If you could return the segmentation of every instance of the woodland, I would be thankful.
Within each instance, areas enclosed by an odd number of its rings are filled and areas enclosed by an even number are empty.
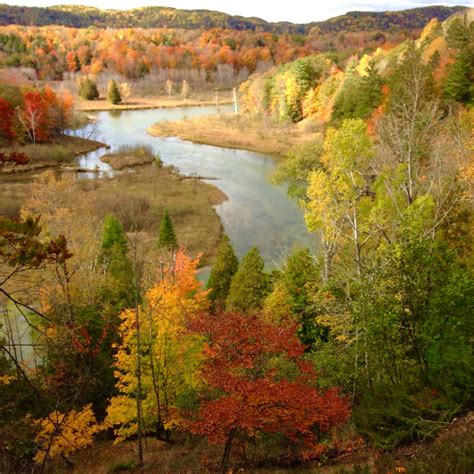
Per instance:
[[[296,201],[318,250],[297,248],[282,257],[280,266],[269,269],[256,246],[240,258],[212,208],[226,198],[199,179],[186,180],[146,148],[121,150],[150,168],[103,182],[81,183],[74,174],[51,170],[28,178],[18,208],[0,218],[0,472],[269,472],[276,469],[342,473],[469,473],[474,469],[472,422],[474,282],[473,278],[474,80],[474,10],[432,7],[399,13],[354,14],[303,27],[203,13],[155,10],[157,18],[136,13],[123,29],[125,14],[78,7],[39,9],[0,6],[0,52],[0,199],[6,199],[4,175],[38,161],[38,147],[51,147],[88,119],[75,104],[104,97],[112,107],[140,96],[173,97],[183,103],[194,94],[234,90],[239,113],[156,125],[157,134],[281,154],[270,182],[287,187],[288,198]],[[179,199],[196,203],[192,211],[175,212],[176,189],[187,189]],[[162,191],[150,198],[152,168],[159,176]],[[110,185],[116,200],[112,208],[100,192]],[[124,186],[133,179],[134,199],[127,202]],[[294,138],[283,147],[276,141],[285,133]],[[211,263],[209,278],[202,282],[203,264]],[[120,153],[107,157],[120,171]],[[169,15],[174,23],[159,24],[163,15]],[[382,22],[395,17],[390,30]],[[100,461],[89,465],[92,452]],[[202,225],[212,221],[212,231]]]

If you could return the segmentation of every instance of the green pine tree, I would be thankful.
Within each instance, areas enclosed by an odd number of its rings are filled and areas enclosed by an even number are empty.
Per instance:
[[[211,271],[210,277],[206,288],[211,289],[209,297],[214,306],[224,307],[227,298],[229,293],[232,278],[238,269],[238,260],[235,254],[232,246],[227,235],[223,235],[217,253],[216,259]]]
[[[135,302],[134,270],[128,256],[129,245],[123,228],[120,222],[114,214],[107,214],[104,219],[100,256],[100,261],[105,265],[109,278],[104,289],[103,303],[108,305],[112,308],[112,312],[119,312],[124,308],[133,306]]]
[[[226,309],[247,312],[260,310],[263,306],[265,298],[269,291],[269,282],[268,275],[264,273],[264,262],[257,248],[253,247],[243,259],[238,270],[232,279],[226,305]]]
[[[107,96],[107,100],[111,103],[115,105],[120,103],[122,99],[121,100],[121,95],[118,87],[116,82],[114,80],[110,80],[108,84]]]
[[[161,222],[158,240],[158,247],[170,250],[174,250],[178,248],[178,244],[177,239],[171,219],[167,208],[165,212]]]
[[[117,252],[123,255],[126,255],[128,250],[128,242],[123,228],[119,220],[115,215],[110,213],[105,216],[103,225],[103,229],[101,247],[101,254],[104,256],[109,256],[113,252]]]
[[[447,99],[464,103],[465,104],[471,104],[474,100],[474,56],[471,50],[464,49],[459,52],[456,58],[456,60],[449,69],[444,84],[444,93]]]

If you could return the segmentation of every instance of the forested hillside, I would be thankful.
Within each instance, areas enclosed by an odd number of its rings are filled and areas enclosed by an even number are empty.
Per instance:
[[[326,32],[354,31],[380,29],[413,29],[422,28],[432,17],[442,20],[465,7],[431,6],[395,12],[350,12],[342,16],[325,21],[302,24],[294,24],[287,22],[272,23],[258,18],[246,18],[208,10],[182,10],[166,7],[147,7],[124,11],[118,10],[100,10],[92,7],[78,6],[56,6],[47,8],[0,5],[0,24],[5,25],[13,24],[38,26],[59,25],[80,28],[86,28],[90,26],[116,28],[164,28],[209,29],[213,28],[270,32],[279,34],[284,33],[306,34],[313,28]]]

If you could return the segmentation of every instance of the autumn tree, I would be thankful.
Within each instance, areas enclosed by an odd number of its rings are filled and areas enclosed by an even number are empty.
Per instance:
[[[332,271],[332,260],[339,246],[347,243],[347,239],[353,243],[350,254],[354,260],[357,274],[361,276],[363,267],[363,251],[372,235],[370,230],[367,211],[370,206],[370,172],[373,155],[373,146],[367,134],[367,128],[364,122],[360,120],[349,119],[344,121],[340,129],[330,128],[326,135],[321,162],[325,168],[310,173],[306,207],[307,211],[305,217],[309,229],[313,231],[320,230],[324,259],[323,279],[328,280]]]
[[[229,293],[232,278],[237,271],[239,263],[229,239],[227,235],[224,234],[218,248],[214,264],[213,264],[207,286],[210,291],[209,297],[213,305],[223,308]]]
[[[14,129],[15,121],[15,112],[12,106],[7,100],[0,96],[0,143],[4,144],[7,143],[11,143],[15,139],[16,135],[15,128]]]
[[[230,310],[236,310],[245,312],[249,312],[261,309],[263,305],[265,296],[269,293],[269,282],[268,277],[264,271],[264,262],[257,248],[253,247],[242,260],[238,269],[232,278],[226,303],[226,308]]]
[[[122,82],[124,83],[120,83],[119,88],[120,97],[121,97],[123,103],[126,103],[129,98],[130,98],[131,94],[131,84],[128,82]]]
[[[121,338],[115,360],[118,394],[111,399],[108,409],[107,421],[113,428],[119,442],[137,433],[137,423],[142,423],[144,433],[153,433],[163,439],[167,439],[169,431],[178,423],[174,411],[178,398],[185,396],[186,392],[197,387],[198,383],[195,371],[200,358],[198,354],[201,346],[199,340],[184,331],[187,318],[191,314],[207,308],[207,293],[196,278],[198,259],[192,260],[179,250],[175,260],[163,270],[163,278],[145,294],[143,302],[138,309],[138,323],[135,310],[127,309],[121,315],[120,334]],[[135,396],[137,391],[138,381],[136,370],[138,357],[141,357],[141,391],[143,420],[138,421]],[[140,327],[140,343],[137,336]]]
[[[158,247],[169,250],[176,250],[178,247],[177,239],[168,209],[165,209],[164,215],[161,222],[160,227],[158,239]]]
[[[187,98],[189,94],[190,88],[189,83],[185,80],[183,80],[181,90],[181,94],[184,102]]]
[[[314,433],[316,428],[321,436],[347,420],[349,413],[347,401],[336,388],[322,390],[316,389],[317,377],[311,366],[303,360],[304,348],[296,337],[294,324],[281,326],[264,321],[258,314],[248,315],[232,312],[216,316],[203,314],[191,318],[189,324],[192,333],[205,338],[204,358],[201,373],[207,388],[199,399],[197,411],[184,411],[185,428],[193,433],[206,436],[210,442],[224,446],[220,472],[226,472],[233,444],[238,442],[244,445],[255,443],[263,434],[282,435],[285,441],[311,451],[321,439]]]
[[[171,98],[173,87],[173,82],[172,80],[168,78],[165,83],[166,90],[168,94],[168,97]]]

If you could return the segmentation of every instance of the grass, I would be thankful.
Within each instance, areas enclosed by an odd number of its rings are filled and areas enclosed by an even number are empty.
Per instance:
[[[150,134],[156,136],[173,136],[199,143],[232,148],[245,149],[275,155],[286,156],[291,149],[304,142],[313,140],[318,128],[311,122],[305,121],[298,124],[275,121],[268,117],[261,117],[239,114],[223,114],[216,116],[199,117],[177,121],[162,122],[154,125],[147,130]]]
[[[136,110],[145,109],[198,106],[209,106],[216,105],[215,99],[209,94],[194,95],[184,101],[181,96],[174,96],[170,97],[166,96],[152,97],[131,97],[125,102],[116,105],[112,104],[102,97],[93,101],[88,101],[78,97],[75,100],[75,104],[76,110],[85,112],[89,111],[120,110]],[[218,105],[229,104],[231,101],[229,92],[229,98],[222,98],[218,100]]]
[[[95,211],[101,217],[108,212],[113,212],[120,218],[126,230],[130,231],[135,227],[143,229],[145,243],[150,247],[154,247],[159,231],[160,222],[166,207],[169,211],[180,245],[185,247],[191,255],[203,254],[201,263],[204,265],[209,263],[214,255],[222,230],[221,222],[213,207],[226,199],[225,195],[215,187],[196,179],[186,179],[169,168],[151,165],[138,168],[131,172],[125,172],[113,178],[107,178],[91,181],[78,181],[76,192],[72,189],[69,195],[73,203],[75,199],[91,199],[94,203]]]
[[[22,172],[29,172],[38,169],[61,166],[59,165],[69,163],[77,156],[92,151],[105,146],[103,143],[78,137],[63,135],[51,143],[17,145],[9,147],[1,147],[0,152],[9,153],[12,151],[23,152],[31,159],[28,165],[18,165],[12,168],[4,169],[0,168],[0,174],[8,174]]]
[[[101,159],[104,162],[109,164],[115,170],[121,170],[127,168],[151,164],[154,163],[159,166],[163,166],[159,157],[154,154],[152,148],[147,146],[122,146],[116,153],[104,155]]]

